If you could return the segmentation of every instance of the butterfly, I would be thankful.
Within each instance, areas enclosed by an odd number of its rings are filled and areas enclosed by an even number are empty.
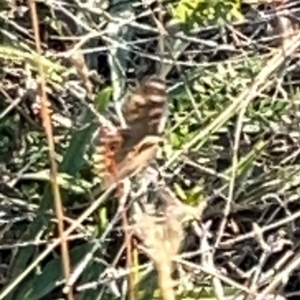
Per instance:
[[[134,176],[147,166],[155,156],[163,140],[162,132],[167,118],[167,86],[164,80],[154,76],[152,76],[139,84],[136,88],[124,101],[121,108],[123,116],[127,126],[125,129],[119,126],[113,131],[105,127],[101,128],[99,133],[100,143],[93,156],[94,168],[97,173],[101,177],[103,187],[106,188],[115,182],[118,182],[124,178]]]

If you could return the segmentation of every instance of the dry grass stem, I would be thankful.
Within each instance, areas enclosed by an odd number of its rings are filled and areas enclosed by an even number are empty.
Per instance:
[[[143,214],[136,218],[136,230],[138,234],[143,240],[143,242],[146,247],[146,254],[153,260],[158,276],[158,283],[162,296],[164,300],[176,300],[176,294],[174,289],[175,283],[172,277],[172,262],[180,247],[180,245],[184,235],[181,222],[181,218],[177,218],[177,216],[170,211],[166,215],[165,220],[158,222],[154,216]]]

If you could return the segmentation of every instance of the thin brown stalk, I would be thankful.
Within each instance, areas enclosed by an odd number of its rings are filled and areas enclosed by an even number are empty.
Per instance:
[[[125,209],[123,209],[122,216],[123,229],[125,237],[126,251],[126,265],[127,269],[131,270],[133,266],[133,254],[131,244],[131,237],[127,230],[129,226]],[[129,290],[129,299],[131,300],[135,300],[137,299],[136,295],[135,282],[135,275],[133,272],[129,272],[128,280]]]
[[[128,232],[129,224],[127,217],[126,210],[126,201],[128,193],[128,191],[130,183],[126,179],[121,183],[119,183],[117,187],[118,191],[119,205],[119,212],[121,213],[122,221],[122,225],[125,239],[126,255],[126,265],[127,269],[131,270],[133,266],[133,254],[131,244],[131,236]],[[138,299],[136,294],[135,283],[135,274],[131,272],[129,272],[128,280],[129,292],[129,298],[130,300],[134,300]]]
[[[126,266],[130,271],[133,265],[132,261],[133,261],[131,245],[131,237],[128,232],[129,224],[127,219],[126,210],[126,202],[130,187],[130,182],[125,179],[120,181],[120,169],[116,162],[116,153],[114,149],[113,151],[108,143],[104,143],[105,153],[105,165],[107,173],[111,175],[111,179],[117,183],[117,195],[119,202],[118,213],[120,213],[122,220],[122,225],[125,239],[126,255]],[[138,299],[135,296],[134,279],[134,275],[130,272],[128,277],[129,295],[129,299],[132,300]],[[111,183],[107,184],[107,181],[104,187],[112,185]]]
[[[70,275],[70,262],[67,239],[64,234],[64,229],[63,218],[64,220],[63,208],[58,184],[57,179],[58,168],[55,159],[55,145],[54,143],[52,126],[50,114],[50,104],[47,99],[46,90],[46,85],[45,76],[42,63],[41,65],[39,58],[38,64],[38,68],[40,84],[41,112],[41,116],[47,139],[49,149],[50,169],[50,177],[55,206],[56,215],[58,222],[58,229],[61,240],[62,263],[63,267],[64,276],[67,281]],[[39,31],[38,20],[36,5],[35,0],[28,0],[29,5],[31,12],[32,22],[32,26],[34,33],[36,48],[38,55],[41,56],[42,55]],[[69,300],[73,300],[74,298],[72,289],[70,289],[67,295]]]

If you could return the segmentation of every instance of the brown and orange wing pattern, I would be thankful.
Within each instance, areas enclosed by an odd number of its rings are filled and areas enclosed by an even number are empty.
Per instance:
[[[152,77],[141,84],[124,103],[122,108],[124,117],[128,127],[125,129],[118,128],[117,131],[111,134],[108,130],[100,130],[100,145],[98,146],[94,155],[94,162],[96,171],[102,178],[103,186],[108,187],[113,183],[135,174],[148,165],[155,156],[160,144],[163,140],[159,131],[160,122],[165,113],[167,102],[167,94],[165,82],[158,78]]]
[[[159,129],[160,123],[167,109],[167,87],[165,81],[157,77],[153,76],[141,83],[133,94],[128,97],[124,103],[122,108],[124,117],[128,127],[134,133],[135,141],[136,143],[142,140],[147,135],[160,135]]]

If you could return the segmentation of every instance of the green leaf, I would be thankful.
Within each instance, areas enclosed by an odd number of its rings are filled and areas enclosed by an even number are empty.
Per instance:
[[[112,89],[111,87],[107,87],[103,89],[97,94],[97,95],[95,99],[95,106],[97,110],[97,111],[101,112],[105,111],[111,99],[112,95]]]
[[[57,179],[58,185],[67,190],[69,190],[77,194],[81,194],[86,193],[86,191],[92,187],[92,184],[82,179],[79,179],[66,173],[58,173],[57,175]],[[50,174],[49,170],[45,170],[40,172],[32,173],[27,173],[22,175],[20,179],[23,180],[28,180],[43,181],[50,182]]]
[[[19,286],[16,294],[14,300],[38,300],[47,295],[58,286],[58,282],[62,281],[64,277],[62,267],[61,257],[56,257],[49,261],[42,269],[41,274],[35,274],[31,276],[23,283],[21,287]],[[88,244],[84,244],[76,247],[70,251],[71,259],[74,264],[78,263],[80,259],[84,258],[91,247],[92,246]]]
[[[187,196],[183,189],[182,190],[181,186],[176,183],[174,184],[174,188],[177,194],[182,200],[186,200],[187,198]]]

